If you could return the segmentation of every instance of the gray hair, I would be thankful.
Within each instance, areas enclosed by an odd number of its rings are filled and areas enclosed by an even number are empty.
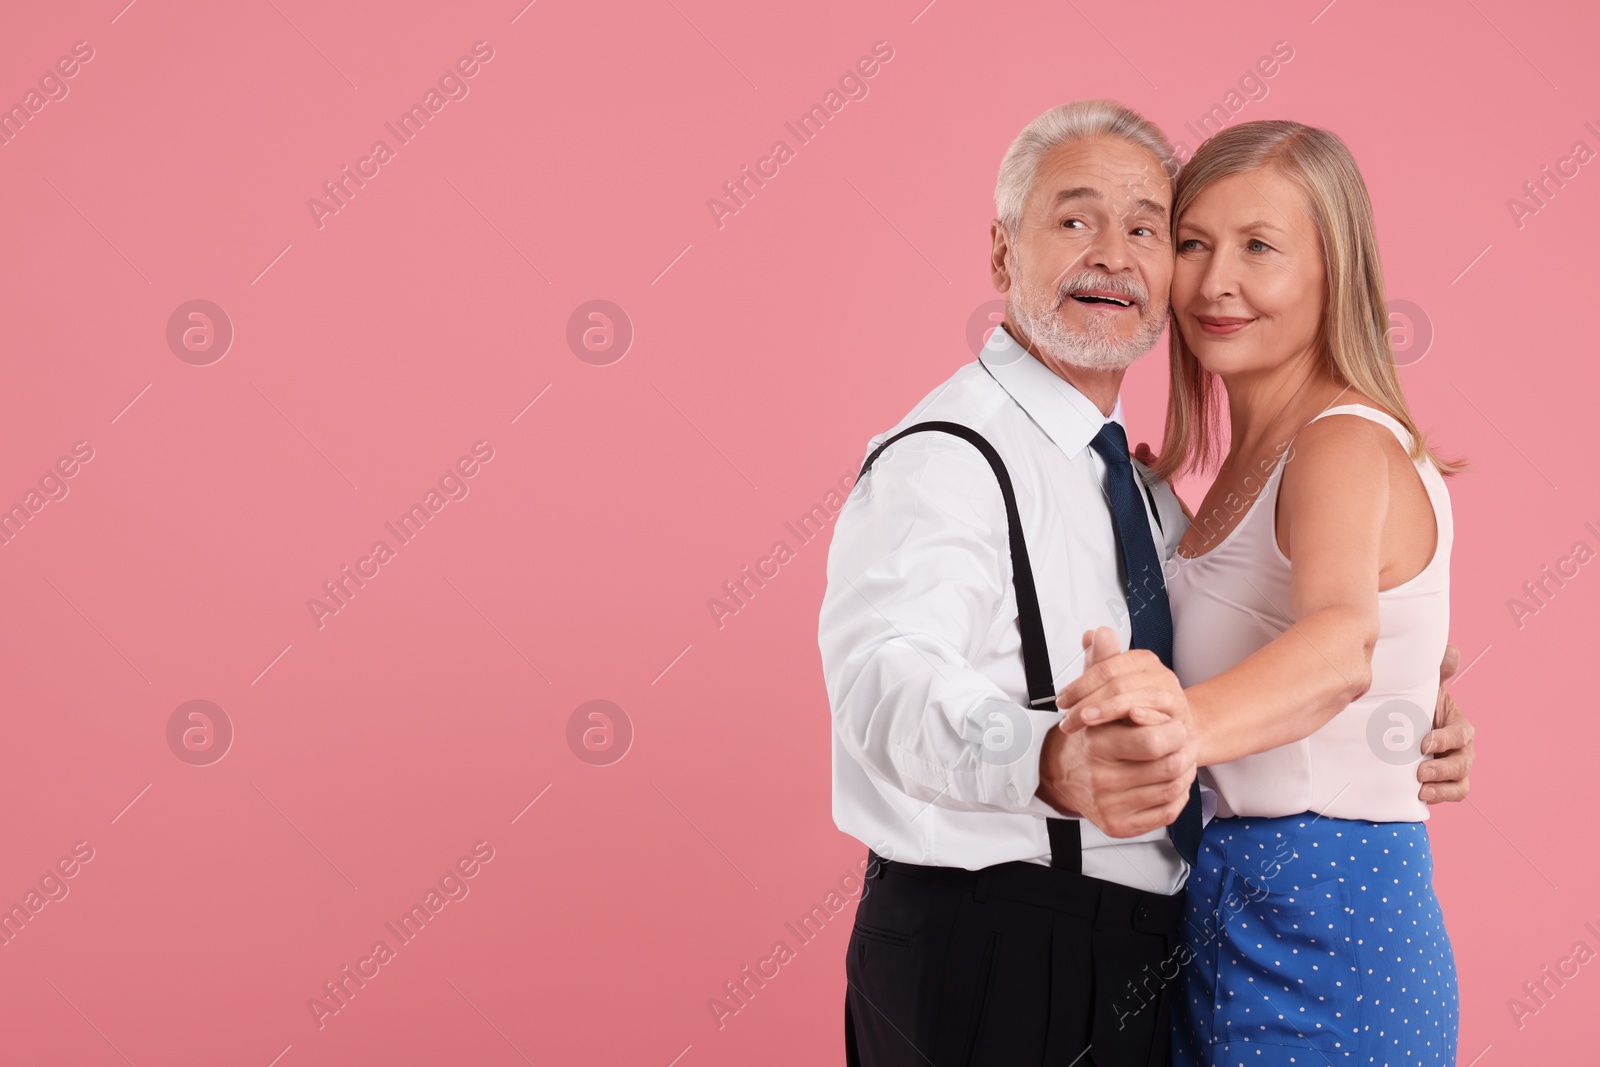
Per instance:
[[[1117,138],[1151,152],[1161,163],[1169,179],[1175,175],[1178,168],[1171,145],[1158,126],[1116,101],[1096,99],[1074,101],[1053,107],[1030,122],[1012,143],[1002,160],[995,190],[996,216],[1008,232],[1015,234],[1021,221],[1025,203],[1034,183],[1040,163],[1050,151],[1067,143],[1099,136]]]

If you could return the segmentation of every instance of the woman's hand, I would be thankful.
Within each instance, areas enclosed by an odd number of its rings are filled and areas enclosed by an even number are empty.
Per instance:
[[[1067,711],[1057,728],[1066,734],[1123,720],[1138,726],[1154,726],[1172,719],[1187,719],[1189,710],[1185,693],[1175,674],[1150,650],[1138,649],[1122,651],[1116,631],[1103,626],[1082,635],[1086,666],[1084,672],[1058,694],[1057,706]]]

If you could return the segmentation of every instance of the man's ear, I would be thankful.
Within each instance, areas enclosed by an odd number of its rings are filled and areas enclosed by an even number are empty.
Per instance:
[[[991,222],[992,249],[991,254],[991,278],[995,289],[1002,294],[1008,292],[1012,282],[1008,260],[1011,254],[1010,238],[1005,228],[997,218]]]

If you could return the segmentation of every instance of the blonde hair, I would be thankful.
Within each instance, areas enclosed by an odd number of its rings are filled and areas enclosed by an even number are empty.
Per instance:
[[[1116,138],[1149,151],[1162,164],[1166,177],[1170,178],[1178,171],[1172,147],[1159,127],[1124,105],[1111,100],[1092,99],[1075,101],[1055,106],[1035,118],[1020,132],[1003,157],[996,182],[995,199],[997,217],[1007,232],[1015,234],[1021,221],[1027,197],[1032,189],[1040,162],[1054,149],[1062,145],[1095,137]]]
[[[1318,338],[1325,370],[1341,383],[1374,399],[1397,418],[1412,436],[1411,458],[1426,458],[1445,476],[1468,469],[1462,460],[1445,460],[1433,451],[1417,427],[1404,397],[1389,337],[1389,319],[1371,199],[1356,163],[1344,142],[1330,131],[1283,120],[1258,120],[1229,127],[1203,143],[1179,173],[1174,192],[1173,227],[1203,191],[1223,178],[1271,168],[1303,190],[1322,243],[1326,283],[1326,303]],[[1170,390],[1163,446],[1155,470],[1163,479],[1189,471],[1213,470],[1223,458],[1222,427],[1225,395],[1219,377],[1201,366],[1175,322],[1170,325]]]

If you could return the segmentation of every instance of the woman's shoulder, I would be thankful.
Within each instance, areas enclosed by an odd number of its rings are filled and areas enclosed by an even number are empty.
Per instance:
[[[1396,414],[1378,402],[1354,390],[1347,390],[1335,402],[1305,425],[1294,439],[1294,450],[1337,451],[1347,448],[1376,445],[1385,450],[1389,442],[1403,452],[1404,448],[1396,434],[1396,426],[1404,433],[1404,425]]]
[[[1283,470],[1281,494],[1291,511],[1297,504],[1332,498],[1346,502],[1370,497],[1372,488],[1387,482],[1393,459],[1407,452],[1391,427],[1381,420],[1370,417],[1373,410],[1391,418],[1383,408],[1351,391],[1341,396],[1331,413],[1322,414],[1303,427],[1293,440]],[[1335,409],[1358,404],[1363,410],[1341,411]]]

